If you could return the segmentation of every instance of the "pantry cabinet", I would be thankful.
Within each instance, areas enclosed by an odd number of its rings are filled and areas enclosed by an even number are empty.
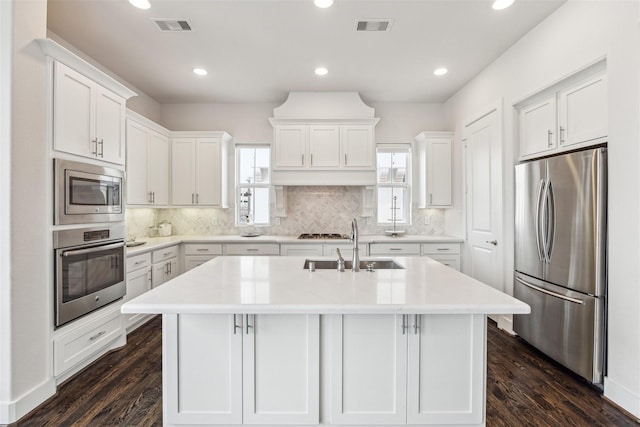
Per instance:
[[[54,65],[53,146],[55,150],[118,164],[125,164],[125,117],[126,107],[124,98],[101,86],[89,78],[60,62],[56,61]]]
[[[163,353],[164,376],[168,381],[168,398],[163,400],[166,425],[189,424],[226,425],[250,424],[271,425],[310,425],[319,424],[319,315],[180,314],[164,316],[163,339],[167,351]]]
[[[161,128],[129,110],[127,119],[126,132],[127,174],[127,205],[142,205],[167,206],[169,202],[169,144],[168,131],[161,133],[151,127]]]
[[[189,132],[174,132],[172,140],[171,185],[172,205],[204,207],[228,207],[227,174],[227,152],[230,135],[224,132],[209,132],[200,134]]]
[[[450,132],[423,132],[416,136],[418,160],[418,192],[419,196],[418,203],[420,208],[444,208],[452,206],[452,146],[454,134]]]

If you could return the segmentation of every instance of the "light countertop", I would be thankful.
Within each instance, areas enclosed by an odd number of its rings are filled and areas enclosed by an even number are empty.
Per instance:
[[[189,313],[197,314],[216,313],[261,314],[275,313],[346,314],[488,314],[530,313],[530,306],[427,257],[400,257],[392,258],[406,268],[401,269],[352,272],[348,270],[340,273],[332,269],[312,272],[303,269],[305,257],[235,257],[216,258],[122,305],[122,313],[157,313],[166,314]],[[310,257],[314,259],[334,259],[331,257]],[[361,259],[376,259],[374,256]]]
[[[143,245],[126,248],[126,255],[132,255],[182,243],[269,243],[288,244],[341,243],[350,242],[346,239],[298,239],[297,236],[285,236],[263,235],[255,237],[244,237],[237,235],[174,235],[166,237],[144,238],[137,238],[136,241],[147,242]],[[381,235],[361,235],[359,238],[359,244],[376,243],[460,243],[464,241],[462,238],[444,235],[404,235],[396,237]]]

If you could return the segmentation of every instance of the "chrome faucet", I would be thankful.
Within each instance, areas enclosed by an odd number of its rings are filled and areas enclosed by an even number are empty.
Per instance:
[[[357,220],[354,217],[351,224],[351,239],[353,243],[353,251],[352,266],[351,270],[354,272],[359,272],[359,266],[360,262],[359,257],[358,234]]]
[[[338,254],[337,267],[337,271],[340,272],[344,272],[345,270],[345,261],[341,254],[340,249],[338,248],[336,248],[337,256]]]

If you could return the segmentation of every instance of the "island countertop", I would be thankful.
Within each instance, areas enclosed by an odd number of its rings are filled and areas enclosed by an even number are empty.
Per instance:
[[[393,257],[395,261],[406,268],[355,272],[317,269],[314,273],[302,268],[307,257],[270,257],[227,256],[216,258],[167,282],[125,303],[122,307],[122,313],[193,314],[232,313],[253,314],[285,313],[298,314],[494,314],[525,314],[531,312],[528,305],[508,295],[426,257]],[[317,260],[333,260],[333,257],[312,257]],[[392,258],[365,257],[371,260]]]

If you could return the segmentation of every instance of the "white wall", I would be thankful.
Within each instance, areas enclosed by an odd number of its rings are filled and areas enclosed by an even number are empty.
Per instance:
[[[513,248],[513,168],[518,152],[514,145],[517,141],[514,123],[516,117],[512,104],[606,55],[609,90],[609,320],[608,376],[605,380],[605,396],[640,418],[640,275],[639,262],[640,230],[638,226],[640,179],[638,164],[640,153],[638,148],[640,119],[640,44],[638,26],[639,10],[637,1],[576,1],[567,3],[523,38],[448,101],[445,106],[447,122],[461,135],[462,122],[501,98],[503,103],[505,230],[505,244],[507,248]],[[505,289],[512,290],[513,252],[507,249],[504,275]],[[455,176],[462,176],[462,152],[458,145],[456,152]],[[462,194],[462,184],[459,180],[456,184],[456,195]],[[457,207],[462,208],[462,198],[456,197]],[[463,230],[464,225],[460,220],[456,228]]]
[[[10,422],[23,415],[55,392],[52,376],[51,333],[52,327],[51,286],[49,269],[51,254],[49,250],[49,217],[42,212],[49,212],[46,183],[50,181],[46,140],[46,80],[44,55],[33,39],[46,37],[46,1],[13,1],[13,16],[11,124],[10,242],[11,281],[0,282],[2,296],[10,295],[8,301],[2,301],[3,322],[8,319],[10,331],[3,330],[0,346],[9,358],[0,365],[0,382],[10,385],[2,387],[3,399],[0,403],[0,423]]]

